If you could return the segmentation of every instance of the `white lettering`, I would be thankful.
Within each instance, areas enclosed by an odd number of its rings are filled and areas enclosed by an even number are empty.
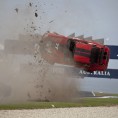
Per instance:
[[[110,72],[108,70],[107,75],[110,76]]]
[[[59,42],[58,44],[57,42],[55,47],[58,51],[59,46]]]
[[[104,75],[106,75],[106,71],[103,71]]]
[[[83,74],[83,72],[84,71],[80,70],[79,74]]]
[[[83,74],[86,74],[86,71],[83,71]]]
[[[101,75],[101,73],[102,72],[98,71],[98,75]]]
[[[105,72],[101,71],[101,75],[104,75],[104,73]]]
[[[88,75],[97,75],[106,76],[110,76],[110,72],[108,71],[95,71],[92,73],[82,70],[81,71],[80,69],[79,74]]]
[[[94,71],[93,74],[96,75],[97,75],[97,71]]]

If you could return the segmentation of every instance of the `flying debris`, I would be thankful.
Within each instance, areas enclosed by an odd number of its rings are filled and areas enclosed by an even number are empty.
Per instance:
[[[36,30],[36,27],[32,26],[31,25],[31,29]]]
[[[17,14],[19,11],[19,9],[17,8],[15,10]]]
[[[32,3],[29,3],[29,6],[32,7]]]
[[[39,14],[35,13],[35,17],[38,17],[38,15]]]
[[[55,20],[52,20],[48,23],[51,23]]]

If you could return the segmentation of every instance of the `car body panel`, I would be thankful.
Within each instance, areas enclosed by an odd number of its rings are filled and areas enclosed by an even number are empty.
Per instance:
[[[109,60],[110,50],[107,46],[103,46],[105,45],[99,43],[92,40],[88,41],[78,38],[72,37],[68,37],[61,35],[60,35],[56,33],[45,33],[43,37],[41,41],[43,41],[42,42],[40,46],[43,47],[41,51],[42,57],[47,61],[52,64],[56,63],[68,65],[73,65],[76,67],[78,67],[84,69],[84,70],[92,72],[97,70],[99,71],[103,71],[107,69],[108,64]],[[68,47],[69,44],[69,49]],[[69,42],[70,41],[72,42]]]

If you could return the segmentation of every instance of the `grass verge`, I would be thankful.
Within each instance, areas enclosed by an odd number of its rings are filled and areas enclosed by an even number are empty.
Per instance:
[[[106,98],[102,99],[98,98],[82,98],[84,99],[80,99],[80,101],[75,103],[61,102],[30,102],[19,104],[8,104],[0,105],[0,110],[9,110],[24,109],[41,109],[56,108],[64,108],[79,107],[88,107],[103,106],[114,106],[118,105],[118,99],[116,98]]]

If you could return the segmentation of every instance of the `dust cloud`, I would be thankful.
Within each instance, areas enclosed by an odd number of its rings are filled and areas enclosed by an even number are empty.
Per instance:
[[[4,57],[4,58],[1,59],[0,65],[0,89],[1,87],[0,91],[0,103],[15,103],[29,101],[74,101],[74,97],[75,98],[79,96],[79,81],[76,79],[72,78],[69,72],[65,70],[63,66],[61,67],[56,66],[49,63],[48,62],[48,61],[43,58],[40,52],[42,52],[39,50],[45,50],[41,48],[40,49],[38,43],[35,43],[34,48],[30,46],[30,45],[28,46],[32,49],[33,48],[33,50],[27,50],[23,45],[25,46],[23,41],[21,40],[19,44],[19,42],[14,44],[9,42],[5,43],[5,48],[3,53]],[[27,52],[28,53],[29,51],[29,55],[24,54]],[[11,44],[11,47],[7,46]],[[30,41],[31,40],[27,40],[27,42]],[[21,54],[19,56],[19,53],[23,53]],[[31,53],[30,51],[32,51],[32,55]],[[20,45],[21,49],[19,47]],[[15,50],[16,52],[13,51]]]
[[[6,14],[5,13],[8,12],[6,5],[8,6],[8,4],[4,2],[5,7],[1,6],[5,10],[3,15],[3,12],[2,15],[2,20],[4,20],[3,25],[1,25],[2,29],[1,32],[0,41],[1,45],[5,48],[0,49],[0,104],[15,103],[17,103],[29,101],[73,101],[75,97],[78,97],[79,86],[79,82],[75,79],[70,77],[69,73],[64,71],[62,66],[62,68],[58,69],[61,71],[55,71],[55,68],[59,68],[52,65],[48,63],[48,62],[43,59],[40,53],[40,47],[39,43],[41,39],[40,30],[41,32],[41,27],[37,26],[35,22],[36,22],[37,17],[41,17],[40,14],[37,9],[37,5],[33,3],[29,2],[24,5],[26,6],[14,6],[14,8],[10,11],[10,15]],[[3,44],[2,40],[4,39],[4,44]],[[4,19],[6,16],[6,20]],[[37,30],[38,32],[39,34],[37,34]],[[10,40],[7,39],[12,39]]]

